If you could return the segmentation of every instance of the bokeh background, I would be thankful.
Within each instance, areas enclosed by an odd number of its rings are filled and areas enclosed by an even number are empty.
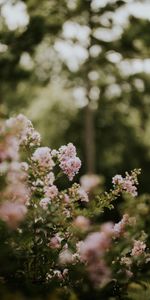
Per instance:
[[[73,142],[76,146],[83,163],[81,174],[92,173],[104,176],[106,188],[110,184],[112,176],[117,173],[122,173],[133,168],[142,168],[142,174],[140,180],[140,192],[150,192],[149,176],[150,162],[150,76],[150,1],[121,0],[18,0],[0,0],[0,9],[1,13],[0,24],[0,110],[1,116],[6,117],[22,113],[31,119],[43,137],[43,143],[53,148],[58,147],[68,142]]]

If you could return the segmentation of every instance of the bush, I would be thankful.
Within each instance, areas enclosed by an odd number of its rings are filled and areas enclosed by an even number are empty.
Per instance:
[[[5,121],[1,121],[0,156],[1,189],[0,216],[0,237],[1,241],[0,256],[0,291],[2,299],[23,299],[35,297],[40,297],[46,299],[91,299],[130,299],[136,299],[135,290],[143,295],[143,287],[148,290],[145,295],[149,294],[149,287],[142,282],[149,280],[149,263],[150,257],[148,249],[149,238],[145,231],[145,227],[149,210],[148,196],[140,197],[137,206],[136,201],[139,170],[133,170],[130,174],[126,173],[124,177],[115,174],[112,181],[113,187],[109,192],[100,193],[95,197],[91,190],[94,186],[94,181],[90,184],[91,177],[98,184],[97,178],[92,175],[85,176],[87,190],[85,191],[80,183],[71,183],[80,168],[81,162],[77,155],[75,146],[70,143],[55,150],[42,146],[40,135],[33,127],[31,122],[24,115],[19,115],[15,118],[11,118]],[[119,223],[107,222],[99,224],[98,219],[103,214],[105,209],[113,209],[113,205],[120,196],[124,198],[121,210],[123,215]],[[69,182],[62,188],[62,177],[67,177]],[[136,290],[137,285],[142,287]]]

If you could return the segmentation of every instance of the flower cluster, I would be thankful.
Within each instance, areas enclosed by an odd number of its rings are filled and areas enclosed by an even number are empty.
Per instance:
[[[134,274],[134,265],[136,261],[138,265],[138,268],[143,262],[143,258],[146,263],[147,259],[149,262],[149,256],[146,252],[146,247],[147,247],[145,242],[141,240],[134,240],[132,248],[129,254],[128,252],[127,255],[120,258],[120,264],[123,265],[125,272],[127,276],[127,277],[131,278]]]
[[[131,256],[139,256],[144,253],[146,248],[146,244],[142,241],[138,240],[135,240],[134,243],[134,245],[132,249]]]
[[[16,130],[14,131],[18,133],[18,136],[20,145],[32,147],[34,146],[38,146],[40,143],[41,138],[39,133],[34,129],[32,124],[30,120],[23,115],[21,114],[20,114],[15,118],[11,118],[6,121],[6,125],[8,129],[9,128]]]
[[[27,183],[28,179],[28,164],[25,162],[20,162],[20,158],[19,147],[20,141],[18,135],[18,129],[14,127],[15,119],[11,119],[6,121],[2,129],[2,136],[0,144],[0,167],[1,179],[3,183],[1,187],[0,197],[2,200],[0,206],[0,218],[7,223],[10,227],[15,228],[17,227],[19,223],[23,220],[27,212],[27,207],[26,205],[30,197],[30,190]]]
[[[1,135],[0,152],[0,161],[1,163],[6,161],[9,160],[18,160],[19,158],[19,152],[18,154],[19,148],[19,141],[16,135],[17,134],[14,134],[12,130],[8,130],[6,126],[3,126],[1,129],[0,133]]]
[[[94,174],[85,174],[87,175],[83,175],[80,180],[81,185],[86,192],[90,192],[96,188],[100,183],[100,177],[98,175]]]
[[[50,170],[53,168],[54,164],[54,162],[51,155],[51,151],[50,148],[46,147],[40,147],[36,149],[32,156],[32,160],[36,163],[37,163],[40,169],[45,170],[45,169]]]
[[[103,283],[109,281],[111,277],[111,271],[106,264],[104,258],[106,254],[110,252],[114,240],[126,234],[126,229],[128,225],[133,225],[134,219],[125,214],[121,220],[121,221],[115,224],[112,222],[107,222],[101,225],[101,227],[99,231],[88,234],[85,240],[77,243],[77,252],[79,256],[79,259],[87,264],[87,270],[91,279],[94,284],[103,285]],[[82,230],[90,230],[90,225],[89,220],[82,216],[77,217],[73,223]],[[138,243],[134,245],[131,255],[135,250],[144,251],[146,247],[144,243],[137,241]],[[125,261],[129,258],[123,256],[120,263],[125,264]]]
[[[111,272],[110,270],[106,264],[104,258],[105,252],[109,249],[111,245],[112,239],[111,240],[112,234],[111,229],[112,229],[110,224],[104,224],[107,225],[103,227],[100,232],[96,232],[92,233],[89,234],[84,241],[80,241],[77,245],[77,248],[80,258],[83,262],[87,263],[87,269],[90,277],[94,285],[102,285],[110,280],[111,276]]]
[[[64,146],[60,147],[58,154],[59,164],[60,168],[62,169],[63,173],[67,175],[70,181],[72,181],[75,174],[77,174],[81,166],[81,161],[76,155],[76,150],[73,144],[71,143],[70,143],[66,146]]]
[[[0,209],[0,216],[1,220],[5,221],[9,227],[10,226],[12,228],[16,228],[18,225],[24,218],[27,212],[27,210],[26,206],[21,203],[9,201],[5,201],[5,202],[1,204]]]
[[[136,170],[137,171],[132,171],[131,175],[130,176],[127,172],[126,174],[126,177],[124,178],[120,175],[115,175],[112,180],[112,184],[113,182],[114,186],[116,186],[120,187],[122,191],[125,191],[134,197],[137,196],[137,189],[136,185],[138,184],[137,180],[137,176],[139,173],[139,169],[138,171]]]
[[[130,224],[129,223],[129,221],[130,219],[128,214],[125,214],[120,222],[119,222],[115,224],[113,230],[114,230],[114,234],[117,238],[118,237],[124,233],[126,225]]]

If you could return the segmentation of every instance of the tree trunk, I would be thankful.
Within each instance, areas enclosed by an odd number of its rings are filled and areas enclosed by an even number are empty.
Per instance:
[[[95,173],[95,136],[94,119],[94,112],[90,106],[90,101],[87,106],[85,108],[85,146],[86,164],[86,169],[87,173]]]
[[[86,62],[87,69],[86,72],[85,80],[85,84],[87,95],[88,103],[86,107],[85,108],[85,146],[86,166],[86,172],[94,174],[96,172],[95,167],[95,128],[94,115],[94,111],[92,108],[90,96],[90,91],[92,86],[90,78],[88,76],[89,72],[93,71],[92,70],[92,65],[90,53],[90,49],[92,45],[92,31],[93,27],[92,20],[92,15],[91,4],[92,0],[88,0],[87,2],[88,16],[88,27],[90,28],[91,32],[89,38],[89,44],[87,48],[88,54],[89,54],[88,59]]]

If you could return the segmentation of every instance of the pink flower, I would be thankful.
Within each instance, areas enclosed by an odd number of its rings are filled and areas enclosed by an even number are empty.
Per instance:
[[[58,190],[56,186],[54,185],[50,186],[49,188],[49,186],[45,186],[44,188],[45,196],[51,199],[54,199],[58,194]]]
[[[120,262],[121,264],[127,266],[125,267],[130,267],[132,265],[132,261],[130,257],[123,256],[125,257],[122,257]]]
[[[108,236],[112,237],[114,233],[114,224],[111,222],[105,222],[107,223],[103,223],[101,226],[101,231],[107,235]]]
[[[54,148],[51,152],[52,157],[57,157],[58,153],[59,152],[55,149]]]
[[[53,272],[53,276],[59,279],[59,280],[63,280],[63,276],[60,270],[54,270]]]
[[[31,122],[31,121],[26,118],[23,114],[19,114],[16,118],[12,118],[8,119],[5,123],[6,129],[13,130],[15,133],[16,131],[17,136],[19,139],[19,144],[22,145],[26,146],[27,145],[31,147],[34,146],[39,146],[40,144],[40,139],[41,141],[40,134],[36,131],[35,131]]]
[[[27,172],[29,168],[29,167],[28,163],[25,162],[21,162],[21,168],[22,170]]]
[[[48,204],[52,203],[51,202],[49,198],[44,198],[40,200],[39,205],[45,210],[47,210],[48,206]]]
[[[115,175],[112,179],[112,183],[115,185],[119,185],[123,183],[124,180],[122,176],[120,175]]]
[[[73,157],[75,158],[70,158],[67,160],[66,161],[62,161],[60,164],[60,168],[63,170],[64,174],[66,174],[68,177],[70,181],[72,181],[74,176],[76,175],[74,174],[77,174],[81,166],[81,162],[79,158],[77,157]]]
[[[124,233],[126,225],[128,225],[130,222],[129,215],[127,214],[125,214],[120,222],[115,224],[114,227],[114,234],[117,238],[118,237]]]
[[[64,198],[63,199],[66,204],[68,204],[70,202],[70,198],[69,197],[67,194],[64,194]]]
[[[19,158],[19,153],[18,155],[19,147],[19,141],[15,135],[13,136],[14,135],[9,135],[7,136],[6,136],[4,140],[1,142],[0,143],[0,161],[8,160],[12,159],[10,160],[16,160],[16,162]]]
[[[45,181],[44,179],[46,185],[48,186],[53,185],[55,178],[55,176],[53,172],[48,173],[45,177]]]
[[[96,232],[89,234],[85,240],[80,245],[79,253],[83,261],[88,261],[88,262],[94,259],[98,256],[99,256],[103,255],[106,250],[110,245],[111,240],[109,237],[109,236],[102,232]]]
[[[101,228],[102,232],[97,232],[91,233],[88,235],[84,241],[80,241],[76,246],[77,246],[77,252],[79,255],[80,260],[86,263],[87,265],[87,269],[90,278],[95,285],[102,285],[109,281],[110,277],[110,271],[106,265],[105,266],[104,258],[103,257],[108,248],[110,247],[112,234],[112,223],[105,223]]]
[[[126,270],[126,274],[128,278],[131,278],[133,276],[133,272],[129,271],[131,270]]]
[[[82,188],[87,192],[91,191],[95,188],[100,184],[100,177],[98,175],[94,174],[86,174],[88,175],[83,175],[80,180]]]
[[[25,185],[26,184],[21,182],[17,182],[15,183],[9,184],[5,191],[5,197],[6,195],[7,199],[11,199],[13,201],[17,201],[18,203],[27,204],[25,203],[29,200],[30,192],[29,188]]]
[[[59,150],[59,158],[62,162],[62,160],[67,160],[65,159],[71,158],[76,156],[76,150],[75,146],[71,143],[70,143],[67,145],[61,146]]]
[[[59,255],[59,260],[60,264],[65,265],[65,264],[69,264],[73,262],[73,256],[71,252],[72,251],[67,250],[69,249],[65,249],[61,251]]]
[[[11,202],[5,201],[7,202],[2,203],[0,207],[0,218],[4,221],[12,228],[16,228],[20,222],[21,221],[23,220],[27,211],[27,207],[26,209],[25,205],[15,202]]]
[[[144,253],[145,249],[146,249],[146,245],[143,241],[137,240],[135,240],[134,243],[134,245],[132,249],[131,256],[139,256]]]
[[[89,228],[90,224],[89,218],[88,220],[86,217],[82,216],[78,216],[74,221],[74,225],[78,228],[82,230],[87,230]]]
[[[74,179],[73,178],[78,172],[81,166],[81,162],[79,158],[76,155],[76,149],[72,143],[70,143],[66,146],[62,146],[59,150],[58,157],[60,165],[59,163],[59,165],[63,172],[63,173],[67,175],[70,181]]]
[[[36,187],[40,187],[44,186],[44,183],[41,179],[37,178],[38,179],[31,184]]]
[[[79,199],[84,202],[89,202],[89,199],[87,194],[82,187],[80,187],[77,192],[78,192]]]
[[[18,129],[19,127],[20,133],[19,131],[20,144],[23,145],[29,145],[30,147],[35,146],[39,146],[40,144],[41,138],[39,133],[34,129],[32,124],[31,121],[26,118],[23,114],[19,114],[16,118],[16,122]]]
[[[111,273],[110,269],[106,266],[106,264],[104,260],[96,260],[96,261],[88,265],[87,269],[89,274],[89,276],[91,280],[96,287],[103,286],[110,281],[111,277]]]
[[[22,182],[26,180],[28,176],[27,171],[24,170],[23,167],[22,163],[16,161],[12,161],[9,165],[9,167],[7,175],[7,181],[10,183],[14,183],[14,184],[22,181]]]
[[[62,240],[58,235],[54,235],[56,236],[52,237],[49,243],[49,247],[53,249],[59,249],[61,246],[61,240]]]
[[[134,197],[137,196],[137,187],[135,185],[136,183],[132,176],[131,175],[130,177],[128,173],[124,179],[121,175],[115,175],[112,180],[112,182],[115,186],[118,185],[121,189],[125,191]]]
[[[135,186],[133,181],[132,178],[130,179],[125,179],[123,183],[123,189],[133,196],[133,197],[137,196],[137,190],[136,186]]]
[[[40,147],[36,149],[32,156],[32,160],[38,164],[41,169],[47,169],[45,170],[49,169],[49,170],[53,168],[54,164],[50,151],[51,150],[47,147]]]

